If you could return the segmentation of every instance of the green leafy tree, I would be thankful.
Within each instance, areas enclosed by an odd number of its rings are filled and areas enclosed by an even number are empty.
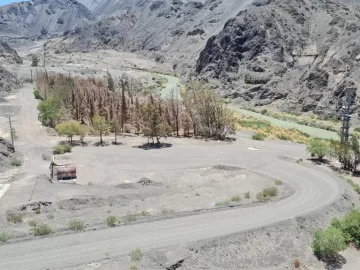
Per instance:
[[[143,132],[145,136],[152,139],[154,145],[154,138],[156,138],[158,144],[160,144],[160,139],[161,137],[165,137],[165,138],[171,135],[172,130],[170,126],[164,120],[161,115],[159,106],[158,105],[156,101],[151,97],[150,96],[150,101],[144,105],[142,109],[144,118],[144,123],[145,127],[143,128]]]
[[[49,125],[53,127],[55,126],[57,121],[61,118],[61,104],[59,100],[54,98],[55,97],[50,97],[45,100],[40,103],[39,103],[37,108],[39,111],[39,120],[45,125]]]
[[[356,172],[357,168],[357,167],[360,163],[360,145],[358,137],[356,134],[352,134],[348,143],[344,143],[343,140],[339,141],[333,140],[330,143],[330,155],[333,157],[337,157],[342,164],[342,168],[345,170]]]
[[[347,214],[341,222],[341,230],[342,230],[345,237],[345,239],[348,243],[352,242],[353,243],[358,247],[360,247],[360,210],[353,210],[348,214]]]
[[[37,67],[39,62],[39,57],[38,59],[37,55],[33,54],[31,56],[32,63],[31,66],[33,67]]]
[[[58,124],[55,128],[56,130],[59,134],[61,136],[66,135],[69,139],[71,145],[73,141],[73,137],[80,134],[80,128],[81,130],[80,122],[74,120],[70,120],[72,121],[65,122]]]
[[[313,139],[311,140],[310,141],[308,146],[307,147],[307,151],[312,155],[310,156],[314,157],[316,156],[319,160],[323,160],[324,157],[330,153],[330,146],[328,142],[324,140],[318,139]]]
[[[337,253],[346,249],[346,244],[344,236],[341,230],[330,225],[326,230],[317,230],[315,233],[315,239],[313,245],[313,250],[315,255],[321,259],[329,259],[335,257]]]
[[[117,135],[121,129],[121,126],[117,120],[113,120],[110,122],[110,126],[113,133],[114,131],[114,144],[115,144],[119,143],[117,141]]]
[[[107,133],[109,130],[109,126],[104,117],[102,117],[98,114],[97,114],[92,117],[92,125],[94,130],[99,134],[100,138],[100,144],[104,143],[103,142],[103,135]]]
[[[80,138],[80,141],[83,145],[84,143],[84,139],[88,132],[89,132],[89,128],[88,127],[84,125],[80,125],[78,132],[78,134]]]

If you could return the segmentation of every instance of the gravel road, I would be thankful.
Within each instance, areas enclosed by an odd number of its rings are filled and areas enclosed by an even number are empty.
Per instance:
[[[295,193],[290,197],[277,202],[246,208],[240,208],[159,221],[118,227],[95,231],[44,238],[26,242],[5,244],[0,246],[0,269],[27,269],[55,269],[74,266],[102,260],[106,257],[124,256],[137,247],[146,250],[190,242],[248,230],[272,224],[306,214],[307,213],[320,210],[335,201],[343,192],[341,185],[334,175],[325,170],[308,165],[296,163],[293,159],[281,158],[290,153],[303,151],[303,146],[278,142],[254,142],[248,139],[240,138],[236,144],[220,145],[201,149],[173,147],[166,152],[162,151],[163,158],[168,160],[170,165],[179,161],[180,151],[186,150],[191,151],[186,161],[187,165],[192,162],[194,166],[206,164],[216,164],[221,157],[222,164],[244,167],[270,177],[281,179],[295,189]],[[26,136],[24,140],[19,142],[20,149],[26,152],[28,159],[25,171],[27,178],[33,173],[35,176],[36,159],[40,158],[41,148],[49,147],[50,142],[40,135],[42,131],[36,120],[36,104],[33,99],[31,86],[27,86],[22,89],[19,96],[22,108],[18,117],[18,126],[19,132]],[[249,151],[250,146],[261,147],[261,151]],[[210,153],[204,151],[211,149]]]

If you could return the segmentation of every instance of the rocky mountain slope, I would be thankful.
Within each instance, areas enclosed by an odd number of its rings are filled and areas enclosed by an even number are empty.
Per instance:
[[[73,29],[77,26],[81,26],[86,24],[93,20],[92,12],[83,5],[74,0],[34,0],[25,2],[15,3],[6,6],[0,7],[0,36],[19,37],[36,37],[62,33],[65,31]]]
[[[16,51],[16,50],[11,47],[5,42],[1,40],[0,41],[0,95],[8,93],[15,88],[16,84],[16,79],[14,75],[4,68],[4,66],[6,67],[11,66],[15,64],[21,64],[24,62],[23,61]]]
[[[12,91],[16,84],[16,78],[11,73],[1,66],[0,67],[0,96],[9,92]]]
[[[22,64],[23,62],[21,58],[16,51],[5,42],[0,40],[0,65],[9,64]]]
[[[268,0],[203,0],[199,1],[177,0],[33,0],[0,8],[0,32],[7,35],[46,36],[64,31],[64,35],[59,39],[51,41],[50,46],[59,51],[89,51],[101,49],[123,50],[145,54],[152,57],[161,64],[169,67],[185,78],[190,74],[210,82],[225,96],[235,98],[238,102],[248,106],[272,106],[282,110],[311,111],[321,114],[332,115],[340,109],[340,101],[346,87],[357,86],[360,69],[360,9],[356,7],[360,0]],[[353,110],[358,105],[354,98]],[[357,96],[357,92],[353,91],[353,97]]]
[[[82,28],[78,28],[66,34],[58,45],[58,49],[71,51],[82,50],[113,49],[148,53],[161,63],[169,63],[178,71],[189,70],[195,66],[196,60],[200,52],[204,47],[207,41],[211,36],[219,33],[228,19],[235,16],[253,0],[210,0],[201,2],[173,0],[120,0],[118,1],[103,1],[103,8],[110,2],[118,7],[111,10],[117,10],[117,14],[103,19]]]
[[[0,137],[0,173],[5,171],[5,170],[9,164],[12,156],[14,152],[14,149],[10,142]]]
[[[227,22],[223,30],[217,35],[211,38],[201,53],[196,66],[196,72],[205,79],[213,77],[225,95],[236,98],[243,104],[259,106],[270,104],[284,110],[295,111],[313,111],[317,113],[331,115],[340,110],[342,96],[346,87],[355,87],[359,84],[360,66],[360,14],[340,4],[324,0],[304,0],[300,1],[290,0],[257,1],[248,9]],[[357,91],[353,91],[352,95],[357,97]]]

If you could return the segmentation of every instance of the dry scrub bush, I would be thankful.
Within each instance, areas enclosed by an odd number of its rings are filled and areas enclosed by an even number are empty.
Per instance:
[[[31,230],[34,234],[36,236],[42,236],[52,234],[53,232],[52,228],[49,225],[45,224],[41,224],[31,228]]]
[[[117,218],[114,216],[109,216],[108,218],[107,216],[106,222],[109,227],[114,227],[117,221]]]
[[[69,223],[69,229],[75,231],[79,231],[84,229],[84,222],[80,220],[71,220]]]
[[[13,238],[13,236],[9,233],[5,232],[1,232],[0,235],[0,242],[6,242]]]
[[[23,214],[17,213],[11,213],[7,215],[7,218],[8,222],[14,223],[15,224],[19,224],[23,222]]]
[[[131,250],[130,257],[133,262],[139,262],[143,256],[143,254],[141,250],[142,249],[136,249],[132,251]]]

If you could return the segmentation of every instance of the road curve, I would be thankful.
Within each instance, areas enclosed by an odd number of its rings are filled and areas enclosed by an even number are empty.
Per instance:
[[[169,246],[239,232],[282,221],[320,209],[330,204],[341,194],[342,190],[337,179],[329,173],[287,161],[278,159],[276,164],[268,164],[257,170],[263,173],[282,179],[297,190],[293,196],[277,202],[254,207],[233,209],[147,223],[124,226],[103,230],[93,231],[47,238],[20,243],[14,243],[0,246],[0,269],[50,269],[74,266],[104,259],[104,254],[108,253],[111,256],[120,256],[128,254],[132,249],[139,248],[145,250]]]
[[[303,148],[292,144],[287,145],[279,142],[263,143],[240,138],[236,144],[222,145],[208,145],[209,149],[202,148],[198,151],[193,146],[175,147],[165,151],[156,152],[156,162],[151,157],[155,152],[145,151],[143,155],[148,155],[148,163],[143,165],[144,170],[156,165],[160,168],[183,166],[200,166],[222,164],[244,167],[265,175],[280,179],[285,182],[296,191],[293,195],[283,200],[254,207],[232,209],[164,220],[73,234],[56,236],[24,242],[6,244],[0,245],[0,269],[10,270],[50,269],[68,267],[101,260],[108,254],[112,257],[125,255],[135,248],[146,250],[163,247],[235,233],[273,224],[322,209],[329,205],[342,195],[343,189],[337,178],[327,170],[318,169],[314,166],[299,164],[293,161],[281,158],[282,155],[295,155],[303,152]],[[31,99],[31,87],[25,87],[20,93],[20,100],[22,107],[18,122],[19,128],[27,138],[20,146],[24,151],[28,150],[29,160],[25,170],[26,174],[37,173],[31,169],[37,166],[32,160],[40,156],[35,150],[40,147],[48,147],[47,142],[39,141],[41,129],[36,122],[36,104]],[[250,146],[261,147],[262,151],[249,151]],[[169,166],[165,161],[170,159],[172,162]],[[125,155],[133,153],[124,150]],[[133,162],[129,155],[128,162]],[[180,155],[180,151],[187,154]]]

